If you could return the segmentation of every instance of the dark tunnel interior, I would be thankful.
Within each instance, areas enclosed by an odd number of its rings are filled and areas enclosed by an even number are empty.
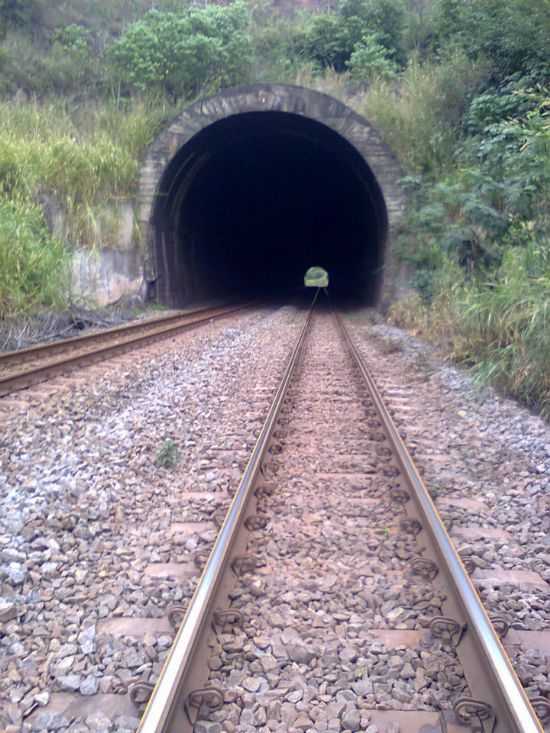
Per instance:
[[[153,216],[157,277],[156,294],[159,301],[175,307],[194,301],[226,297],[284,297],[303,288],[306,269],[316,264],[329,272],[331,296],[375,304],[380,294],[388,218],[382,193],[366,161],[349,142],[326,126],[299,115],[276,112],[256,112],[234,115],[207,126],[180,149],[168,165],[161,180]]]

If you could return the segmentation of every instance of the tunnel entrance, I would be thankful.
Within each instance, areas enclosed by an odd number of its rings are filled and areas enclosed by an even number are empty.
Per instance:
[[[150,200],[148,211],[154,294],[160,302],[177,307],[192,301],[236,297],[274,296],[284,298],[304,288],[304,273],[313,262],[329,272],[332,298],[349,298],[375,305],[381,295],[389,221],[387,201],[388,165],[380,165],[386,150],[368,123],[339,102],[316,92],[293,87],[252,88],[233,90],[195,105],[183,114],[154,145],[146,165],[141,189]],[[364,150],[369,150],[375,165],[371,165]],[[388,152],[390,164],[396,163]]]

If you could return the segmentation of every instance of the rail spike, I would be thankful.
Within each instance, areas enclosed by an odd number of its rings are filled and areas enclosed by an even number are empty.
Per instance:
[[[430,630],[432,635],[437,638],[448,639],[452,646],[456,649],[460,643],[467,629],[467,624],[462,624],[454,619],[443,616],[434,616],[430,622]]]
[[[136,682],[129,685],[128,692],[130,699],[137,706],[147,703],[154,689],[154,685],[139,681],[141,682]]]
[[[435,562],[429,559],[421,557],[416,557],[411,562],[412,573],[422,578],[427,581],[433,581],[439,572],[439,568]]]
[[[253,572],[258,566],[258,561],[253,555],[249,554],[237,556],[231,561],[231,568],[236,576],[241,576],[248,572]]]
[[[239,626],[243,624],[243,616],[241,612],[236,609],[229,608],[227,609],[218,609],[213,612],[212,623],[213,630],[216,631],[216,627],[222,627],[226,625]]]
[[[490,615],[490,620],[498,635],[501,640],[505,638],[510,628],[510,624],[507,618],[501,615]]]
[[[390,496],[391,500],[397,504],[404,505],[411,500],[411,496],[409,492],[402,488],[398,486],[394,486],[390,491]]]
[[[174,630],[177,630],[181,624],[185,616],[186,612],[186,607],[179,605],[175,605],[167,608],[167,616],[170,624]]]
[[[188,694],[183,703],[185,713],[189,722],[193,727],[195,722],[191,713],[191,709],[197,709],[200,713],[200,709],[204,704],[211,711],[219,709],[224,705],[224,695],[222,691],[215,687],[208,687],[194,690]]]
[[[469,726],[474,733],[493,733],[496,725],[496,715],[492,706],[486,702],[477,700],[469,697],[463,697],[456,700],[454,707],[454,711],[457,718],[464,724]]]
[[[244,523],[246,528],[250,531],[258,530],[262,530],[266,528],[268,524],[268,520],[267,517],[259,515],[252,515],[246,518]]]
[[[417,519],[408,517],[400,520],[400,528],[403,533],[411,535],[416,536],[421,532],[423,528],[421,523]]]
[[[531,703],[537,715],[544,724],[550,721],[550,699],[542,696],[536,696],[531,699]]]

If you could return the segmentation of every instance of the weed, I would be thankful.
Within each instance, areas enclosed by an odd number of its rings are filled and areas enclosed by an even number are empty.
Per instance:
[[[176,443],[171,439],[165,439],[157,454],[155,461],[155,466],[167,469],[171,469],[175,467],[179,459],[178,449]]]
[[[142,100],[137,100],[125,106],[108,103],[84,105],[74,109],[62,102],[16,104],[12,102],[0,102],[0,317],[61,305],[69,299],[68,250],[48,230],[44,216],[36,202],[46,202],[46,209],[59,208],[64,212],[64,238],[70,245],[85,247],[115,243],[117,236],[114,225],[108,221],[106,202],[126,198],[136,189],[141,155],[156,133],[162,120],[170,111],[169,107]]]
[[[67,250],[61,241],[51,236],[46,226],[41,209],[35,204],[18,198],[13,200],[0,200],[0,320],[14,313],[28,313],[40,307],[58,308],[65,304],[68,292],[69,272],[69,258]]]

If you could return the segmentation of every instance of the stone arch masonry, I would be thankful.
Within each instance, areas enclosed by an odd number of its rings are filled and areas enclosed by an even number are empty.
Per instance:
[[[372,125],[364,118],[336,99],[317,91],[296,86],[275,84],[259,84],[223,90],[214,96],[197,101],[179,114],[157,138],[149,148],[141,171],[138,207],[138,220],[142,236],[146,244],[145,259],[145,280],[151,283],[156,279],[156,272],[152,216],[161,178],[166,167],[177,151],[199,132],[213,123],[228,117],[249,112],[276,111],[300,115],[323,124],[348,141],[362,156],[375,176],[384,196],[388,217],[389,231],[386,246],[385,272],[382,301],[389,302],[396,288],[398,276],[391,245],[403,216],[406,200],[400,181],[402,171],[395,157]]]

